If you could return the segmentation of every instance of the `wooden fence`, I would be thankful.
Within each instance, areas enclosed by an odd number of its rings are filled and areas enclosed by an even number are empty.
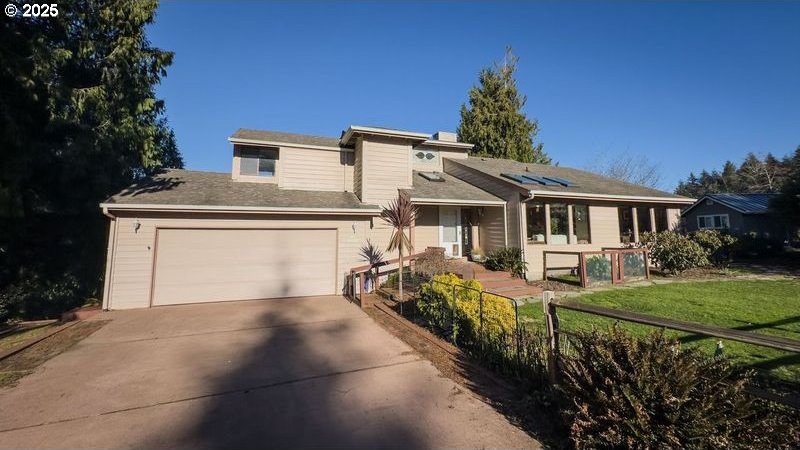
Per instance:
[[[542,299],[543,308],[545,315],[546,332],[548,347],[548,373],[551,383],[556,383],[558,378],[557,362],[560,350],[559,335],[568,335],[569,332],[561,330],[557,313],[559,308],[634,323],[697,334],[704,336],[740,342],[800,354],[800,341],[792,339],[755,333],[751,332],[689,322],[584,304],[568,301],[556,301],[553,291],[544,291]],[[800,409],[800,398],[786,398],[764,391],[752,389],[751,394]]]

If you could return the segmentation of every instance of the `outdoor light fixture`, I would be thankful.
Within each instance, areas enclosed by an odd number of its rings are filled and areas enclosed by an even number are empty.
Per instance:
[[[141,226],[141,224],[138,219],[135,219],[133,226],[134,233],[137,233]]]

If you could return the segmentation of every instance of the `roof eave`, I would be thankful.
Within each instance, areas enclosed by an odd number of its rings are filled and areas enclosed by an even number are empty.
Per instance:
[[[446,199],[434,198],[414,197],[412,196],[408,199],[413,203],[419,205],[460,205],[483,206],[501,206],[506,204],[506,202],[502,200],[480,200],[458,199]]]
[[[597,200],[611,200],[638,201],[688,205],[696,201],[690,198],[661,197],[653,196],[637,196],[606,194],[596,194],[576,192],[550,191],[529,190],[529,198],[535,198],[536,196],[566,198]]]
[[[351,125],[345,132],[340,140],[340,145],[350,145],[351,140],[358,134],[365,134],[386,137],[390,137],[406,139],[423,142],[430,139],[430,135],[425,133],[412,132],[397,130],[386,129],[362,126]]]
[[[278,214],[282,213],[324,215],[354,215],[375,216],[381,213],[381,208],[319,208],[297,207],[277,207],[243,206],[197,205],[146,204],[123,204],[106,202],[99,205],[102,211],[106,214],[113,210],[124,211],[167,212],[210,212],[221,213]]]
[[[307,148],[332,151],[353,151],[352,149],[340,147],[341,146],[327,146],[312,144],[305,144],[280,141],[263,140],[239,138],[232,136],[227,139],[228,141],[233,144],[264,146],[277,147],[286,147]]]

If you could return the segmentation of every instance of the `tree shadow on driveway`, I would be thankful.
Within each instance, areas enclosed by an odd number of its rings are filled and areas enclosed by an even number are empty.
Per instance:
[[[265,328],[252,332],[260,335],[246,353],[237,357],[239,364],[226,370],[210,383],[212,394],[197,405],[201,410],[197,420],[191,420],[167,441],[152,435],[142,446],[149,447],[175,444],[197,448],[420,448],[428,446],[418,433],[417,426],[399,409],[411,405],[396,405],[396,398],[386,389],[403,389],[404,379],[397,379],[397,369],[416,360],[407,356],[394,357],[367,350],[370,342],[359,342],[360,334],[356,320],[339,320],[297,323],[297,317],[313,316],[314,302],[297,302],[290,310],[271,309],[261,318]],[[340,307],[347,308],[353,307],[342,300]]]

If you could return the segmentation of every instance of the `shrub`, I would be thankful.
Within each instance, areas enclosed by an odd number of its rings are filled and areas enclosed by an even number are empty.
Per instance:
[[[427,279],[431,279],[433,276],[446,273],[448,265],[444,253],[441,249],[429,248],[419,256],[415,261],[414,269],[416,273],[423,275]]]
[[[718,265],[727,263],[730,259],[733,248],[737,241],[735,237],[723,232],[716,230],[698,230],[688,234],[689,239],[701,246],[705,252],[707,260],[713,262]]]
[[[444,329],[453,328],[453,340],[460,339],[474,342],[480,340],[480,293],[482,286],[477,280],[464,280],[453,274],[434,275],[431,282],[422,284],[419,288],[417,306],[419,310],[431,325]],[[508,300],[492,294],[483,294],[483,337],[489,339],[505,334],[509,334],[513,332],[516,326],[516,320],[514,308]],[[452,286],[456,286],[454,299]]]
[[[608,281],[612,279],[611,270],[611,261],[602,255],[595,255],[586,259],[586,267],[587,275],[590,281]]]
[[[754,448],[788,448],[798,442],[798,429],[786,415],[780,415],[761,402],[754,402],[745,394],[748,377],[736,378],[730,364],[723,359],[708,359],[696,349],[681,350],[660,331],[645,338],[635,338],[614,327],[610,332],[579,332],[573,339],[575,355],[563,359],[563,391],[570,405],[565,415],[570,423],[570,437],[575,447],[581,449],[637,448],[646,449],[678,448],[695,449]]]
[[[775,256],[783,252],[783,245],[775,240],[768,239],[747,234],[741,237],[735,246],[737,254],[752,257]]]
[[[659,268],[674,273],[679,273],[692,268],[703,267],[709,265],[709,261],[703,248],[697,243],[691,240],[687,237],[678,233],[670,231],[657,232],[659,233],[646,232],[641,234],[640,240],[649,250],[650,256]]]
[[[513,247],[506,247],[497,249],[489,253],[486,258],[485,267],[490,270],[503,271],[508,271],[521,278],[524,277],[524,273],[526,269],[527,264],[523,259],[521,249]]]

